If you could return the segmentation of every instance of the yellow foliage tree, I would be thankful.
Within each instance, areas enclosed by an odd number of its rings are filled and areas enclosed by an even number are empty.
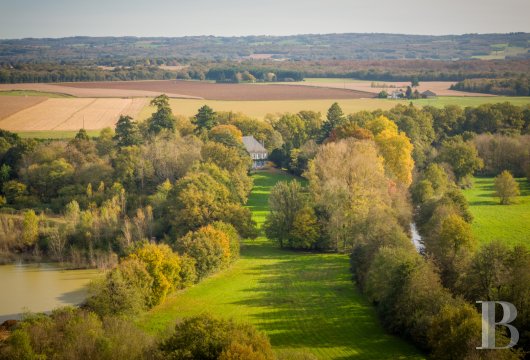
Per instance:
[[[162,244],[146,244],[127,257],[130,259],[136,259],[145,264],[147,270],[153,279],[152,292],[153,305],[161,303],[170,291],[179,287],[181,282],[180,271],[180,260],[178,254],[174,253],[168,245]]]
[[[409,186],[412,182],[412,171],[414,167],[414,162],[412,155],[413,146],[408,137],[402,132],[394,132],[391,130],[386,129],[375,136],[375,141],[378,146],[380,152],[384,159],[385,167],[388,174],[396,179],[404,185]]]

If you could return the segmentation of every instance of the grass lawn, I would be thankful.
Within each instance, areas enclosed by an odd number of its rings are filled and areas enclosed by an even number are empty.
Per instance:
[[[49,92],[45,92],[32,90],[11,90],[7,91],[0,91],[0,96],[35,96],[51,98],[70,98],[74,97],[74,96],[66,94]]]
[[[51,130],[49,131],[15,131],[19,136],[23,138],[46,139],[73,139],[78,132],[79,131],[59,131]],[[87,130],[88,136],[93,137],[98,137],[101,130]]]
[[[472,228],[475,235],[481,243],[487,243],[493,240],[501,240],[509,245],[524,244],[530,247],[530,185],[526,179],[522,178],[517,180],[520,186],[521,194],[517,199],[517,203],[509,205],[499,205],[499,199],[494,197],[494,178],[475,178],[473,188],[465,190],[464,193],[469,203],[471,211],[474,217]]]
[[[364,110],[371,111],[379,109],[388,110],[399,104],[409,104],[411,100],[394,100],[388,99],[366,98],[367,99],[317,100],[284,100],[262,101],[232,101],[185,99],[171,99],[170,104],[174,114],[188,116],[194,116],[200,107],[207,105],[217,111],[228,111],[239,112],[255,118],[262,119],[268,114],[291,112],[296,113],[302,110],[320,111],[324,117],[330,106],[335,102],[339,103],[346,115]],[[428,105],[438,107],[442,107],[446,105],[475,106],[487,103],[510,102],[516,105],[530,105],[530,97],[509,97],[494,96],[490,97],[439,97],[432,99],[424,99],[412,100],[415,105],[422,106]],[[155,111],[154,107],[145,106],[138,116],[137,120],[145,120]]]
[[[374,309],[352,285],[347,256],[334,254],[317,254],[280,250],[264,237],[251,241],[245,241],[242,247],[241,258],[231,268],[216,275],[189,289],[172,295],[162,305],[155,308],[139,319],[138,324],[143,328],[154,333],[168,329],[179,318],[207,312],[225,317],[231,317],[253,323],[257,328],[267,333],[276,351],[296,350],[310,352],[322,359],[385,359],[424,358],[417,349],[397,337],[387,335],[379,324]],[[277,181],[290,179],[287,174],[260,172],[253,176],[255,184],[248,206],[252,209],[254,218],[261,226],[266,216],[270,189]]]

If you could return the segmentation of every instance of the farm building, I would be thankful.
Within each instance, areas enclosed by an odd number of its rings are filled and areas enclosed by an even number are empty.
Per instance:
[[[243,136],[243,143],[246,149],[250,155],[253,161],[253,169],[262,168],[265,164],[268,155],[267,151],[262,144],[257,141],[253,136]]]
[[[403,90],[399,89],[394,91],[390,94],[388,96],[389,99],[400,99],[405,97],[405,92],[404,94]]]
[[[421,93],[422,98],[434,98],[438,95],[437,94],[429,90],[427,90]]]

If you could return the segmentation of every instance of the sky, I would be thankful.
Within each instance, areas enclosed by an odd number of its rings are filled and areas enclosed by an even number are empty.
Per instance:
[[[194,35],[238,36],[249,35],[279,35],[341,33],[390,33],[436,35],[449,34],[507,32],[530,32],[530,0],[280,0],[150,0],[0,0],[0,38],[91,36],[163,36],[168,37]]]

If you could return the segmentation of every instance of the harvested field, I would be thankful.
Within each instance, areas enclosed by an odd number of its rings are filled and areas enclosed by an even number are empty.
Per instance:
[[[128,81],[106,82],[64,83],[60,87],[70,87],[80,89],[101,89],[127,91],[131,90],[164,93],[171,97],[174,94],[183,94],[189,97],[203,98],[209,100],[241,100],[245,101],[264,100],[305,100],[328,99],[348,99],[367,98],[374,97],[373,93],[354,90],[334,88],[314,87],[295,85],[288,86],[281,84],[262,85],[258,86],[254,84],[219,84],[210,82],[194,81],[170,80],[162,80],[160,81]]]
[[[18,112],[36,105],[41,103],[47,100],[47,97],[28,96],[30,97],[14,96],[16,97],[8,96],[0,96],[0,121]]]
[[[69,86],[70,84],[51,84],[39,83],[17,84],[0,84],[0,91],[27,90],[69,95],[77,97],[88,98],[115,98],[138,97],[155,97],[163,93],[163,91],[151,91],[132,89],[119,89],[111,88],[106,84],[113,84],[110,82],[99,82],[99,87],[94,88],[88,87],[77,87]],[[176,98],[197,98],[192,96],[188,96],[181,94],[167,92],[166,95]]]
[[[0,121],[0,128],[12,131],[30,131],[53,130],[59,131],[66,130],[77,130],[83,127],[88,130],[92,130],[101,129],[108,126],[113,127],[120,114],[136,117],[140,111],[147,103],[147,99],[142,98],[128,99],[102,99],[78,98],[68,99],[64,99],[49,99],[45,102],[19,112]],[[18,97],[10,97],[15,100]]]
[[[310,110],[320,112],[325,116],[328,109],[335,101],[338,102],[345,114],[348,114],[364,110],[371,111],[379,109],[388,110],[399,104],[408,105],[411,101],[409,100],[395,100],[371,98],[365,98],[363,99],[340,99],[318,100],[296,100],[262,101],[223,101],[209,100],[171,99],[170,102],[174,114],[178,115],[193,116],[201,106],[206,105],[211,107],[216,111],[226,111],[239,112],[255,118],[262,119],[268,114],[283,113],[287,112],[294,113],[304,110]],[[446,105],[471,106],[477,106],[486,103],[511,102],[515,105],[521,106],[530,104],[530,97],[439,97],[432,99],[427,99],[411,100],[417,106],[427,106],[442,107]],[[144,120],[154,112],[154,107],[147,106],[138,116],[138,120]]]
[[[383,90],[390,92],[401,89],[405,91],[410,82],[397,82],[375,81],[367,81],[347,79],[315,79],[309,78],[302,82],[292,83],[284,83],[288,85],[300,85],[314,87],[349,89],[359,91],[368,92],[373,94],[377,94]],[[420,93],[429,90],[434,92],[439,96],[493,96],[495,95],[457,91],[448,89],[456,82],[436,81],[428,81],[424,82],[420,82],[420,84],[417,88]]]

